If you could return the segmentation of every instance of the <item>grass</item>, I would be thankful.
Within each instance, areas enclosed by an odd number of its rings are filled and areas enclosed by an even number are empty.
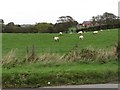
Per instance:
[[[23,64],[29,64],[39,62],[37,63],[46,64],[52,63],[53,65],[57,63],[59,64],[60,63],[73,62],[84,63],[88,64],[86,63],[91,63],[98,62],[102,64],[107,63],[113,61],[118,61],[117,57],[118,53],[117,48],[119,46],[115,46],[108,50],[102,49],[97,49],[97,50],[93,48],[87,48],[80,50],[78,46],[76,46],[67,53],[62,55],[60,55],[56,53],[52,53],[36,54],[36,52],[34,48],[34,46],[33,46],[31,51],[31,53],[29,49],[27,49],[25,57],[24,57],[20,59],[16,54],[16,48],[15,50],[11,50],[6,56],[5,55],[1,61],[2,66],[5,67],[9,67],[7,68],[18,66],[16,65]]]
[[[15,68],[6,69],[5,67],[3,70],[3,87],[5,88],[7,87],[12,88],[16,87],[14,88],[20,87],[18,88],[27,87],[37,87],[48,86],[47,82],[51,82],[50,86],[51,85],[59,85],[80,84],[97,83],[105,83],[111,81],[117,80],[118,79],[117,75],[118,71],[118,66],[116,64],[118,63],[116,63],[112,62],[114,63],[102,64],[102,65],[97,63],[91,64],[87,64],[71,63],[67,63],[55,65],[41,65],[37,63],[36,64],[26,65],[18,66]],[[112,65],[112,69],[111,67]]]
[[[53,36],[57,36],[59,34],[48,34],[50,33],[45,34],[41,33],[35,34],[14,34],[16,33],[9,34],[7,33],[3,34],[3,39],[2,43],[3,47],[2,47],[3,49],[2,54],[3,52],[3,56],[13,49],[17,48],[18,50],[19,55],[17,56],[23,57],[24,53],[25,55],[26,47],[27,47],[31,48],[34,44],[37,53],[57,53],[61,54],[66,53],[70,50],[76,45],[78,45],[80,48],[81,49],[85,48],[89,46],[92,46],[94,48],[109,48],[113,46],[117,43],[118,37],[117,38],[118,30],[116,29],[114,29],[110,31],[105,30],[107,31],[100,32],[98,35],[94,35],[91,33],[85,33],[84,36],[84,40],[79,40],[78,36],[79,36],[78,34],[74,34],[70,35],[69,34],[65,34],[62,36],[60,36],[60,42],[58,42],[58,43],[53,40]]]
[[[103,71],[105,70],[106,72],[106,69],[110,70],[117,70],[117,66],[115,65],[118,63],[114,62],[106,64],[102,64],[96,63],[90,64],[78,63],[74,62],[74,63],[69,62],[69,63],[56,64],[52,65],[54,64],[44,64],[36,63],[28,65],[22,64],[24,65],[19,65],[15,68],[10,68],[8,72],[7,70],[9,69],[5,68],[4,67],[3,72],[7,73],[16,72],[14,73],[20,72],[20,73],[24,72],[29,71],[32,73],[39,73],[37,72],[41,73],[45,73],[48,72],[48,73],[53,71],[54,70],[55,72],[66,71],[87,71],[85,70],[89,71],[93,70],[102,72],[101,71],[101,70]],[[110,67],[113,63],[112,69]],[[74,67],[71,67],[72,66]],[[36,69],[37,68],[39,69]]]
[[[3,34],[3,51],[2,49],[3,54],[3,58],[2,65],[3,63],[2,74],[2,82],[3,88],[29,88],[33,87],[35,88],[45,86],[49,86],[47,82],[51,82],[50,86],[58,85],[62,85],[81,84],[100,83],[104,83],[114,81],[118,81],[118,63],[116,49],[115,45],[117,44],[118,36],[117,37],[118,31],[117,29],[113,29],[109,31],[108,30],[101,32],[100,31],[97,35],[93,35],[92,32],[86,33],[84,35],[84,40],[79,40],[78,37],[79,35],[75,33],[71,35],[69,34],[63,34],[63,36],[60,36],[60,42],[56,42],[53,40],[53,36],[58,36],[58,34],[39,33],[35,34],[23,34],[21,33],[17,34],[13,33],[9,34],[7,33]]]

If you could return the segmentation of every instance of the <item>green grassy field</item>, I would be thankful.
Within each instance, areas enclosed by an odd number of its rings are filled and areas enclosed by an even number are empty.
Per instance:
[[[7,53],[13,49],[17,48],[17,55],[15,55],[15,59],[14,54],[10,54],[5,58],[2,60],[6,60],[7,64],[2,68],[2,82],[3,88],[26,88],[48,86],[61,85],[82,84],[99,83],[103,83],[115,81],[118,81],[118,62],[116,54],[116,52],[110,48],[114,47],[114,49],[116,44],[117,44],[118,36],[118,29],[112,29],[109,31],[107,30],[99,33],[95,35],[92,34],[92,32],[82,34],[84,35],[84,39],[80,40],[78,37],[79,35],[75,33],[71,35],[69,34],[63,34],[63,36],[60,36],[60,41],[56,43],[53,39],[54,36],[58,36],[58,34],[48,34],[43,33],[31,34],[17,34],[13,33],[9,34],[4,32],[2,42],[3,42],[2,46],[3,58]],[[37,55],[38,53],[39,58],[36,59],[36,62],[34,62],[34,59],[29,59],[33,61],[24,62],[26,49],[27,46],[32,49],[33,44],[35,47]],[[67,58],[60,59],[62,55],[63,54],[67,54],[65,53],[69,52]],[[81,52],[79,51],[86,50],[85,47],[92,47],[93,51],[87,49],[87,51]],[[44,53],[43,55],[39,56],[40,53]],[[79,47],[75,48],[76,44]],[[103,49],[103,52],[98,50]],[[71,48],[72,49],[74,50],[70,52]],[[78,58],[82,56],[84,58]],[[48,82],[52,82],[49,85]],[[68,61],[69,58],[73,58],[69,60]],[[14,63],[14,59],[18,62],[15,61]],[[109,49],[108,51],[106,50]]]
[[[118,37],[118,30],[116,29],[112,29],[114,30],[100,32],[96,35],[94,35],[90,32],[91,33],[85,33],[84,36],[84,40],[81,40],[77,37],[80,35],[76,34],[71,34],[73,35],[67,34],[63,34],[63,36],[60,36],[60,42],[55,42],[53,39],[54,36],[58,36],[58,34],[45,34],[41,33],[33,34],[17,34],[13,33],[9,34],[7,33],[3,34],[2,49],[3,56],[13,49],[17,48],[18,49],[17,52],[19,55],[19,56],[23,56],[25,53],[26,47],[32,47],[34,44],[37,53],[47,53],[51,52],[54,53],[58,53],[62,54],[67,52],[72,49],[75,45],[78,45],[80,49],[82,49],[91,46],[94,48],[109,48],[113,46],[117,43]]]

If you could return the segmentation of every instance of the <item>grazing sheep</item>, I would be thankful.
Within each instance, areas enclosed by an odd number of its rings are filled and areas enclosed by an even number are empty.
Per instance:
[[[59,35],[62,35],[64,33],[60,32],[59,31]]]
[[[80,34],[79,39],[82,39],[83,41],[83,37],[84,38],[82,34],[81,36]]]
[[[79,30],[78,34],[82,34],[84,32],[80,31]]]
[[[99,31],[104,31],[102,29]]]
[[[59,37],[54,37],[54,41],[59,41]]]
[[[97,34],[99,32],[97,31],[93,31],[93,34]]]

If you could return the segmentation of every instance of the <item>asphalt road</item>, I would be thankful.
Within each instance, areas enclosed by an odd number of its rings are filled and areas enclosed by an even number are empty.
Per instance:
[[[49,87],[51,86],[47,87],[42,87],[45,88],[118,88],[118,84],[89,84],[87,85],[73,85],[61,86],[57,86]]]
[[[24,88],[24,89],[22,89],[22,90],[60,90],[60,87],[61,89],[64,90],[65,87],[66,89],[68,88],[68,90],[71,89],[71,90],[77,89],[78,90],[79,88],[81,88],[81,90],[83,89],[83,90],[87,90],[88,87],[89,90],[120,90],[120,85],[116,82],[115,83],[106,83],[106,84],[87,84],[87,85],[63,85],[63,86],[47,86],[47,87],[33,88],[33,89],[30,88]],[[16,90],[16,89],[2,89],[2,90]],[[21,89],[17,89],[17,90],[21,90]],[[86,88],[86,89],[83,88]],[[105,89],[105,88],[107,88]],[[51,89],[50,88],[51,88]],[[63,89],[62,88],[63,88]],[[72,89],[73,88],[73,89]]]

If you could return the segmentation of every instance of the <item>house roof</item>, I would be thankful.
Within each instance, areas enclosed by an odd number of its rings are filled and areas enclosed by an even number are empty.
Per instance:
[[[85,21],[81,24],[92,24],[92,21]]]

